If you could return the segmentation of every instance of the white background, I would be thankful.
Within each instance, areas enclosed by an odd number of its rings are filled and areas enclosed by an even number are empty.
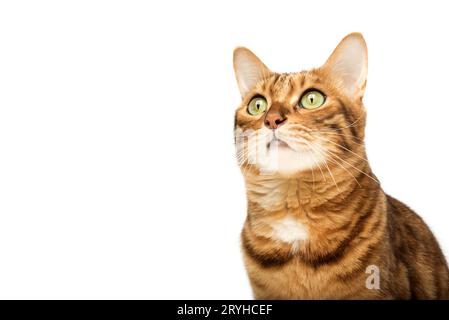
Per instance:
[[[252,298],[239,249],[239,233],[245,218],[246,206],[243,182],[234,157],[233,140],[233,115],[240,99],[232,68],[232,49],[241,44],[255,51],[274,71],[297,71],[322,64],[340,39],[349,32],[361,31],[369,46],[369,75],[365,102],[368,112],[367,144],[370,161],[385,190],[409,205],[424,217],[440,241],[445,253],[449,254],[448,153],[449,81],[448,10],[444,1],[370,1],[297,1],[290,1],[65,1],[5,1],[0,4],[0,298],[207,298]]]

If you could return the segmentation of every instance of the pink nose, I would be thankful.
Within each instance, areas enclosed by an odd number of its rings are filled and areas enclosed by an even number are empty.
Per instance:
[[[276,129],[286,122],[287,118],[282,116],[280,113],[276,112],[272,112],[267,114],[264,121],[265,126],[269,128],[270,129]]]

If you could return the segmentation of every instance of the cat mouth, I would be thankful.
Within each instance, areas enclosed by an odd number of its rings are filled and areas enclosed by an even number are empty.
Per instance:
[[[276,137],[275,137],[267,144],[267,148],[269,149],[276,148],[287,148],[292,149],[289,145],[289,144],[282,140]]]

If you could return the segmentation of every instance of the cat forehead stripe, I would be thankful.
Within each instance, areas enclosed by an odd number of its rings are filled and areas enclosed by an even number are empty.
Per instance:
[[[292,76],[288,74],[280,74],[275,76],[270,88],[271,94],[276,96],[285,98],[289,95],[292,90],[291,81]]]

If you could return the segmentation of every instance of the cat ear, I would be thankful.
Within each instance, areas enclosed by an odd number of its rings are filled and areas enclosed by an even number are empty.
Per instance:
[[[338,45],[326,62],[323,67],[326,71],[330,72],[333,76],[341,81],[342,88],[349,97],[359,98],[363,97],[366,83],[367,71],[367,48],[366,43],[363,37],[360,33],[351,33],[344,38]]]
[[[271,72],[264,64],[256,55],[246,48],[242,47],[239,47],[234,50],[233,61],[234,69],[239,89],[242,97],[246,95],[251,88],[255,86],[257,82],[271,74]]]

